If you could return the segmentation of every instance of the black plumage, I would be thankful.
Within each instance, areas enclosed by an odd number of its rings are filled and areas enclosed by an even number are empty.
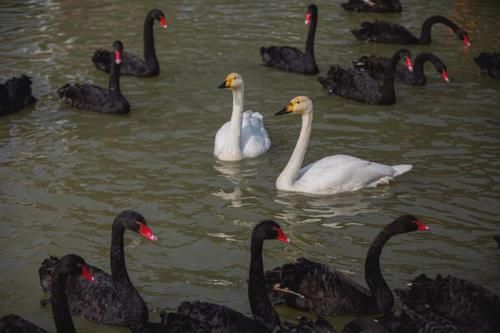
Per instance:
[[[481,72],[486,74],[495,79],[500,80],[500,53],[494,53],[482,52],[480,55],[474,58],[474,62],[480,67]]]
[[[143,35],[144,41],[144,60],[134,54],[126,52],[123,52],[120,73],[122,75],[127,75],[143,77],[150,77],[159,75],[160,67],[156,56],[153,26],[155,20],[159,22],[163,28],[167,27],[164,13],[158,9],[152,9],[146,16],[144,24],[144,31]],[[100,49],[95,51],[91,59],[97,69],[110,73],[113,63],[110,51]]]
[[[397,288],[396,292],[405,306],[419,314],[423,312],[431,312],[448,320],[461,330],[465,332],[500,332],[500,297],[487,289],[473,282],[450,275],[444,278],[438,274],[435,279],[429,278],[423,273],[411,282],[409,289],[402,290]]]
[[[401,12],[402,8],[399,0],[350,0],[346,3],[342,4],[343,8],[348,11],[363,12],[391,13],[396,12],[394,13]]]
[[[385,244],[392,236],[402,233],[425,229],[427,227],[410,214],[399,218],[384,228],[373,241],[366,256],[365,267],[365,278],[370,290],[363,287],[341,272],[332,267],[301,258],[294,262],[274,269],[265,273],[266,283],[271,299],[278,300],[290,306],[324,315],[355,313],[360,314],[374,314],[388,311],[392,308],[394,301],[393,296],[381,273],[379,260],[382,249]],[[292,293],[280,291],[276,287],[297,293],[301,296]],[[283,293],[282,297],[277,296],[276,293]]]
[[[431,29],[434,24],[439,23],[449,27],[454,32],[458,39],[462,40],[465,46],[470,46],[470,40],[468,34],[463,29],[447,18],[442,16],[432,16],[425,20],[422,26],[420,38],[416,36],[404,27],[398,24],[393,24],[385,21],[363,22],[360,29],[356,29],[352,30],[353,35],[359,40],[380,43],[405,44],[431,44]]]
[[[314,41],[317,24],[318,14],[318,10],[316,5],[309,5],[306,16],[306,24],[309,24],[309,29],[306,42],[305,53],[294,47],[282,46],[261,47],[260,53],[265,66],[277,68],[281,70],[309,75],[317,74],[319,71],[314,54]]]
[[[127,326],[134,331],[139,331],[148,321],[148,309],[142,298],[129,279],[125,263],[124,250],[124,236],[125,230],[136,232],[147,238],[152,240],[156,239],[147,225],[143,216],[135,211],[126,210],[117,215],[113,223],[112,228],[110,257],[111,267],[111,275],[96,267],[88,266],[95,278],[93,284],[79,277],[70,277],[67,284],[66,291],[71,312],[74,316],[82,316],[87,319],[96,322],[109,325]],[[39,270],[41,287],[45,290],[53,284],[51,270],[58,262],[57,258],[52,257],[43,261]]]
[[[31,79],[27,75],[23,75],[20,77],[13,77],[2,84],[0,84],[0,116],[12,113],[20,110],[25,107],[32,105],[36,102],[36,98],[32,95],[32,91],[31,87],[32,83]]]
[[[109,90],[92,84],[67,84],[58,89],[58,95],[63,102],[73,107],[98,112],[116,114],[127,114],[130,110],[130,104],[121,92],[119,82],[121,59],[123,52],[123,44],[119,41],[113,42],[114,53],[109,54],[110,60],[113,64],[109,81]]]
[[[66,255],[60,259],[53,269],[51,289],[52,292],[51,301],[55,324],[57,333],[76,333],[69,307],[66,292],[66,286],[69,278],[78,276],[92,282],[92,276],[89,272],[88,266],[82,258],[76,255]],[[0,333],[46,333],[47,331],[16,315],[10,314],[0,319]]]
[[[430,62],[445,81],[449,81],[447,69],[445,65],[440,58],[430,53],[420,53],[414,60],[413,67],[413,71],[409,71],[408,66],[398,63],[396,68],[395,77],[397,81],[409,85],[426,85],[427,78],[424,72],[424,66],[426,62]],[[354,67],[368,72],[374,79],[384,79],[387,70],[391,63],[390,58],[382,57],[373,55],[369,56],[361,56],[358,60],[353,62]]]
[[[408,50],[402,49],[395,53],[391,59],[389,65],[386,69],[382,85],[375,79],[369,75],[367,71],[356,69],[344,69],[337,65],[331,66],[325,77],[319,77],[318,80],[328,90],[329,94],[333,94],[358,101],[370,104],[376,104],[385,105],[394,104],[396,100],[394,85],[396,67],[399,61],[404,58],[407,63],[411,63],[411,56]]]

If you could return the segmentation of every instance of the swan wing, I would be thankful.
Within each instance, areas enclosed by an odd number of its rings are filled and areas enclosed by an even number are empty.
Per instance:
[[[281,47],[272,46],[270,47],[261,47],[261,53],[262,59],[266,66],[279,68],[286,71],[297,71],[304,70],[306,67],[304,56],[306,55],[302,51],[294,47],[289,47],[285,46]]]
[[[264,154],[271,147],[271,141],[265,127],[264,129],[263,117],[259,112],[245,111],[243,115],[241,138],[241,145],[244,158],[252,158]]]
[[[343,192],[354,191],[367,187],[372,187],[383,183],[387,183],[395,177],[411,169],[411,165],[392,166],[364,160],[348,155],[335,155],[326,157],[303,168],[299,172],[299,176],[294,185],[298,191],[311,193],[326,194],[331,194]]]

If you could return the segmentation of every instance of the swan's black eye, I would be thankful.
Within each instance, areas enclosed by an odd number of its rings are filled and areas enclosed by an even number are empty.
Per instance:
[[[297,101],[296,104],[300,104],[300,101]]]

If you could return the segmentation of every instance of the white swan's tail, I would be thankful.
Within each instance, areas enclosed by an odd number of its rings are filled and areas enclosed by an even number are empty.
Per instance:
[[[409,164],[403,164],[399,165],[392,166],[392,167],[395,171],[393,177],[396,177],[401,175],[409,171],[413,168],[413,166]]]

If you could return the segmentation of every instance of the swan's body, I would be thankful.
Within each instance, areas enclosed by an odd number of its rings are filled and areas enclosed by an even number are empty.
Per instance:
[[[122,94],[120,88],[119,81],[121,61],[121,57],[123,52],[123,44],[119,41],[113,42],[114,53],[110,54],[110,60],[113,64],[111,70],[108,89],[91,84],[67,84],[58,89],[58,95],[63,102],[73,107],[98,112],[116,114],[127,114],[130,110],[130,106],[128,101]]]
[[[382,249],[386,242],[394,235],[419,230],[428,230],[428,227],[411,215],[406,215],[400,217],[383,229],[372,242],[365,260],[365,277],[370,290],[363,287],[341,272],[330,266],[300,258],[294,262],[278,267],[265,273],[266,282],[268,293],[275,303],[285,303],[290,306],[307,311],[312,311],[321,315],[344,314],[354,313],[359,314],[373,314],[385,312],[391,310],[394,302],[392,294],[382,275],[379,262]],[[283,288],[304,296],[299,298],[296,294],[282,292]],[[275,286],[281,288],[276,291]]]
[[[25,107],[33,104],[36,102],[36,98],[32,95],[32,91],[31,87],[32,83],[31,79],[27,75],[22,75],[20,78],[13,77],[2,84],[0,84],[0,116],[12,113],[20,110]]]
[[[159,64],[156,56],[153,29],[153,24],[155,20],[160,22],[161,26],[165,29],[167,26],[165,17],[162,11],[157,9],[152,9],[146,16],[144,27],[144,60],[132,53],[124,52],[122,56],[122,60],[121,75],[127,75],[143,77],[150,77],[159,75],[160,69]],[[111,54],[112,52],[100,49],[95,51],[92,60],[97,69],[110,73],[113,65]]]
[[[65,290],[68,278],[78,276],[88,281],[92,282],[94,278],[84,260],[80,257],[76,255],[65,255],[56,265],[53,270],[52,278],[54,282],[51,286],[52,293],[51,302],[57,333],[74,333],[76,332],[68,305],[67,295]],[[16,315],[11,314],[0,319],[0,332],[5,333],[46,333],[47,331]]]
[[[467,33],[453,22],[445,17],[441,16],[431,16],[423,23],[420,37],[418,37],[413,34],[404,27],[398,24],[394,24],[384,21],[366,22],[362,22],[360,29],[355,29],[351,31],[358,40],[380,43],[405,44],[431,44],[431,29],[434,24],[439,23],[446,25],[455,33],[458,39],[462,40],[466,47],[470,46],[470,40]]]
[[[399,0],[350,0],[346,3],[342,4],[343,8],[348,11],[365,12],[390,13],[393,12],[401,12],[402,8]]]
[[[68,281],[66,288],[70,310],[73,315],[82,316],[89,320],[104,324],[124,326],[134,328],[148,322],[148,310],[145,303],[129,279],[125,263],[123,243],[124,233],[126,229],[134,231],[151,240],[157,239],[146,224],[144,217],[135,211],[126,210],[120,213],[113,221],[110,257],[112,276],[97,267],[89,266],[90,270],[96,279],[92,285],[80,277],[71,277]],[[51,257],[44,260],[39,270],[40,283],[44,292],[52,286],[52,269],[60,262],[57,258]]]
[[[260,53],[265,66],[277,68],[281,70],[309,75],[316,75],[319,71],[314,54],[314,41],[317,24],[318,12],[316,5],[309,5],[306,16],[305,23],[309,25],[309,30],[306,42],[305,53],[294,47],[282,46],[261,47]]]
[[[494,53],[482,52],[480,55],[474,58],[474,62],[480,67],[481,72],[486,74],[495,79],[500,80],[500,53]]]
[[[387,105],[394,104],[396,100],[396,96],[394,84],[396,68],[400,60],[404,58],[406,66],[411,70],[413,70],[411,62],[411,55],[407,49],[401,49],[395,53],[390,60],[385,72],[383,82],[381,83],[366,71],[352,68],[346,70],[337,65],[331,66],[325,77],[318,77],[319,83],[328,90],[329,94],[333,94],[350,99],[370,104]]]
[[[298,96],[291,100],[287,107],[276,114],[296,113],[302,115],[302,128],[296,146],[288,163],[277,179],[276,186],[278,190],[316,194],[334,194],[342,192],[349,192],[389,182],[393,178],[411,170],[412,165],[401,165],[391,166],[364,160],[349,155],[335,155],[327,157],[301,168],[310,138],[313,115],[313,105],[311,100],[304,96]]]
[[[439,275],[434,279],[428,278],[424,273],[412,281],[408,290],[396,290],[404,305],[410,309],[418,313],[431,311],[437,315],[447,319],[464,332],[478,332],[487,333],[500,332],[500,296],[473,282],[455,277],[450,275],[445,278]]]
[[[232,90],[233,94],[233,107],[231,120],[225,123],[218,131],[215,138],[214,155],[219,159],[225,161],[237,161],[246,158],[252,158],[260,156],[269,150],[271,142],[263,123],[263,118],[261,114],[257,112],[247,111],[243,112],[244,108],[244,84],[241,75],[234,73],[230,73],[226,78],[225,82],[218,87],[221,88],[228,88]]]
[[[431,62],[436,70],[445,82],[449,82],[449,80],[446,65],[436,56],[430,53],[421,53],[415,58],[413,66],[413,71],[408,70],[407,66],[403,65],[399,62],[396,68],[395,77],[399,83],[400,82],[410,85],[425,85],[427,80],[424,70],[424,65],[427,61]],[[385,78],[385,75],[390,66],[391,60],[390,58],[382,57],[372,55],[370,56],[365,56],[361,57],[356,61],[352,63],[356,69],[361,69],[369,73],[374,78],[379,80]]]

